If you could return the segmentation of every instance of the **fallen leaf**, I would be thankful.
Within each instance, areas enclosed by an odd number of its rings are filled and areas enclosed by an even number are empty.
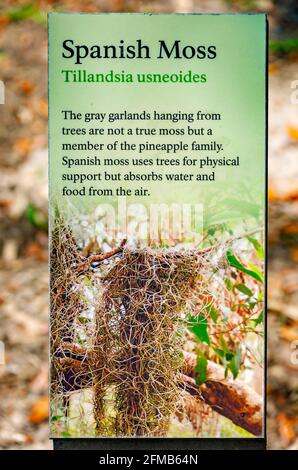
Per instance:
[[[30,152],[32,145],[32,140],[27,137],[24,137],[17,139],[14,147],[16,151],[20,156],[24,157]]]
[[[34,439],[32,435],[28,434],[24,437],[26,438],[26,443],[29,444],[33,443],[34,441]]]
[[[278,198],[276,191],[271,187],[269,187],[268,192],[268,198],[269,202],[273,202],[279,199]]]
[[[287,225],[283,228],[283,231],[288,234],[298,234],[298,223],[291,223]]]
[[[47,252],[44,250],[42,248],[39,243],[35,242],[33,242],[29,244],[26,249],[25,254],[28,257],[32,257],[37,259],[41,261],[43,261],[47,260]]]
[[[1,199],[0,202],[0,208],[5,209],[7,209],[11,207],[13,201],[10,199]]]
[[[49,415],[49,401],[47,396],[44,396],[32,405],[30,413],[28,419],[30,423],[35,424],[39,424],[44,421],[48,419]]]
[[[6,15],[1,15],[0,18],[0,28],[2,28],[8,25],[10,21],[10,18]]]
[[[98,11],[98,7],[95,5],[93,5],[89,4],[91,5],[87,5],[85,6],[84,4],[83,11],[86,12],[92,12],[90,13],[96,12]]]
[[[298,141],[298,128],[290,125],[287,128],[287,132],[289,137],[290,137],[291,140]]]
[[[34,87],[34,85],[31,81],[27,80],[23,80],[20,84],[19,86],[21,91],[25,94],[29,94],[33,91]]]
[[[280,434],[283,440],[288,444],[289,444],[294,441],[295,437],[296,437],[295,432],[295,422],[296,420],[292,417],[287,416],[286,414],[280,413],[277,417],[279,429]]]
[[[294,261],[298,262],[298,247],[291,247],[291,256]]]
[[[280,69],[280,68],[277,62],[271,62],[270,64],[269,62],[268,69],[268,73],[271,75],[279,71]]]
[[[37,110],[40,115],[47,118],[48,114],[48,104],[46,100],[42,99],[40,99],[37,104]]]
[[[293,327],[287,326],[281,326],[280,331],[280,336],[287,341],[291,343],[298,340],[298,329]]]

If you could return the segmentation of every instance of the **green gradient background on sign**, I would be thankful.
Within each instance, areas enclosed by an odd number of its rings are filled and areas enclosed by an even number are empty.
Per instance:
[[[52,201],[62,202],[61,190],[65,184],[61,179],[61,174],[69,171],[62,164],[62,143],[91,141],[109,143],[113,138],[105,136],[92,137],[88,136],[66,137],[61,135],[61,127],[66,124],[62,118],[61,110],[72,110],[76,112],[140,112],[144,110],[151,112],[155,109],[159,112],[194,112],[198,110],[222,113],[222,121],[212,122],[210,126],[214,129],[214,140],[225,143],[223,156],[241,156],[240,168],[223,167],[216,171],[216,182],[172,183],[120,183],[124,188],[149,187],[151,194],[150,199],[139,198],[139,202],[146,203],[164,202],[203,203],[214,196],[224,206],[224,201],[229,198],[252,202],[262,208],[265,204],[264,192],[265,182],[265,78],[266,22],[265,15],[200,15],[100,14],[49,14],[50,62],[49,78],[50,82],[50,195]],[[206,73],[208,77],[207,83],[180,84],[176,83],[157,84],[127,83],[64,83],[61,69],[86,70],[93,73],[106,73],[110,71],[132,73],[174,73],[191,71],[198,74]],[[118,44],[122,38],[127,45],[140,39],[150,47],[151,59],[84,59],[82,65],[74,65],[74,59],[62,59],[62,41],[70,39],[79,44]],[[179,39],[183,45],[216,45],[217,55],[215,60],[183,59],[156,59],[159,39],[170,43]],[[66,152],[73,158],[95,155],[112,158],[128,158],[132,156],[131,152],[100,152]],[[157,137],[148,137],[148,141],[157,142],[206,142],[213,139],[209,137]],[[103,198],[75,198],[71,201],[79,208],[90,208],[104,202]],[[142,127],[182,127],[188,123],[173,124],[143,121]],[[104,168],[86,167],[73,167],[72,171],[97,173]],[[151,172],[153,167],[119,169],[110,167],[110,171],[128,171]],[[187,152],[188,157],[215,156],[207,152],[193,153]],[[70,127],[85,127],[84,121],[67,121]],[[115,124],[120,127],[134,127],[137,123],[128,121]],[[144,142],[144,137],[127,137],[128,142]],[[195,171],[188,168],[176,167],[170,171]],[[209,127],[208,122],[197,122],[197,127]],[[111,187],[111,182],[101,182],[100,188]],[[160,157],[178,157],[159,152]],[[92,122],[91,127],[101,127],[100,123]],[[142,154],[149,158],[157,153]],[[157,173],[169,170],[156,168]],[[115,181],[114,188],[120,184]]]

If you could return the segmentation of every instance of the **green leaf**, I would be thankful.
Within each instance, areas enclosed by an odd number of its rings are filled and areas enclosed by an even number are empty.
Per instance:
[[[284,39],[280,39],[270,40],[269,45],[271,51],[275,54],[282,55],[286,55],[290,53],[294,52],[298,50],[298,39],[296,38],[286,38]]]
[[[229,369],[232,373],[234,380],[238,376],[240,368],[241,362],[241,350],[238,345],[236,348],[236,352],[233,357],[229,362],[228,367]]]
[[[195,370],[196,374],[195,375],[195,380],[197,385],[201,385],[206,381],[207,377],[207,360],[203,355],[202,353],[198,353],[197,358],[197,360]]]
[[[207,328],[208,328],[208,323],[206,318],[201,314],[200,313],[197,317],[193,316],[189,316],[189,328],[192,333],[202,342],[204,342],[209,345],[210,345],[210,340]]]
[[[244,284],[242,283],[238,283],[240,284],[236,284],[235,287],[242,293],[250,297],[254,296],[253,295],[253,292]]]
[[[250,242],[251,242],[255,249],[258,257],[261,259],[264,259],[264,250],[262,246],[258,240],[254,238],[250,237],[247,237]]]
[[[205,309],[207,313],[216,324],[218,317],[218,313],[216,309],[213,305],[207,305],[206,304]]]
[[[225,354],[223,350],[218,348],[213,347],[214,352],[221,358],[224,358],[225,356]]]
[[[54,422],[59,421],[64,419],[64,416],[62,415],[55,415],[51,417],[51,421]]]
[[[28,4],[22,5],[8,10],[7,15],[11,21],[19,21],[24,20],[33,16],[38,12],[38,8],[36,4],[35,6],[33,2]]]
[[[66,431],[62,431],[61,434],[62,437],[71,437],[71,434],[70,433]]]
[[[264,280],[263,274],[258,268],[251,263],[248,263],[248,265],[252,271],[262,279],[262,284]]]
[[[250,301],[248,302],[247,302],[249,307],[251,310],[254,309],[255,305],[256,307],[257,302],[255,301]]]
[[[220,343],[225,354],[228,353],[232,352],[231,351],[228,346],[222,335],[220,337]]]
[[[264,313],[262,310],[261,312],[257,318],[257,319],[254,320],[255,324],[255,326],[259,325],[259,324],[263,323],[264,319]]]
[[[223,357],[225,360],[229,362],[230,361],[234,358],[235,352],[230,349],[227,344],[222,335],[220,337],[220,343],[222,347],[223,353],[224,354]]]
[[[231,361],[234,357],[235,353],[234,355],[234,352],[230,351],[231,352],[227,352],[225,355],[225,357],[227,361]]]
[[[86,276],[84,279],[86,286],[92,288],[92,284],[90,279]]]
[[[85,324],[91,321],[88,319],[88,318],[80,316],[79,318],[78,316],[78,321],[83,324]]]
[[[213,236],[215,234],[216,230],[216,228],[214,227],[210,227],[208,230],[208,234],[209,236]]]
[[[264,292],[265,291],[261,290],[258,295],[257,298],[258,301],[262,301],[264,297]]]
[[[233,285],[232,281],[228,278],[226,278],[225,281],[226,286],[229,291],[233,291],[234,286]]]
[[[244,267],[242,264],[236,257],[231,249],[230,248],[227,252],[227,259],[230,265],[231,266],[239,270],[240,271],[245,273],[249,275],[258,281],[262,283],[263,283],[263,277],[254,269],[255,270],[250,270]]]
[[[47,220],[34,205],[30,203],[27,207],[26,210],[25,216],[29,223],[34,227],[41,230],[47,231],[47,227],[48,225]]]

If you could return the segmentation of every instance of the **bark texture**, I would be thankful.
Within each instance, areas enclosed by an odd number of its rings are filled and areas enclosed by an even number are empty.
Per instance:
[[[248,431],[256,436],[260,436],[262,433],[263,410],[262,401],[262,397],[251,388],[239,380],[232,380],[225,377],[223,367],[208,360],[207,371],[207,380],[200,386],[196,385],[196,374],[195,370],[196,364],[196,354],[184,352],[184,368],[183,383],[190,394],[205,402],[215,411],[231,420],[235,424]]]

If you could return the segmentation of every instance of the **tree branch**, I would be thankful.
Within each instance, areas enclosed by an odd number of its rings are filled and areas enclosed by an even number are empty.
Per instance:
[[[118,254],[122,252],[126,244],[127,240],[125,239],[121,242],[120,246],[106,253],[98,255],[93,255],[89,256],[86,260],[78,264],[77,268],[76,266],[76,271],[80,273],[85,271],[89,269],[92,262],[101,262]]]
[[[262,397],[257,394],[254,390],[239,380],[232,380],[225,377],[225,372],[223,367],[208,360],[207,369],[207,380],[199,387],[196,383],[196,356],[194,353],[184,352],[184,357],[183,372],[181,376],[180,386],[195,398],[202,401],[210,406],[213,410],[229,419],[238,426],[257,436],[261,435],[262,431]],[[94,366],[91,358],[87,355],[82,361],[69,357],[61,357],[55,358],[55,366],[66,375],[65,386],[65,391],[78,391],[88,387],[92,386],[92,370]],[[64,343],[66,351],[78,352],[78,348],[70,343]],[[114,378],[110,378],[111,384]]]
[[[220,414],[228,418],[235,424],[257,436],[261,435],[262,431],[262,398],[252,389],[244,383],[239,380],[231,380],[225,377],[224,372],[224,368],[208,360],[207,371],[207,380],[200,386],[196,385],[195,377],[196,355],[192,353],[184,353],[184,373],[182,376],[182,386],[192,395],[198,399],[203,401]]]

